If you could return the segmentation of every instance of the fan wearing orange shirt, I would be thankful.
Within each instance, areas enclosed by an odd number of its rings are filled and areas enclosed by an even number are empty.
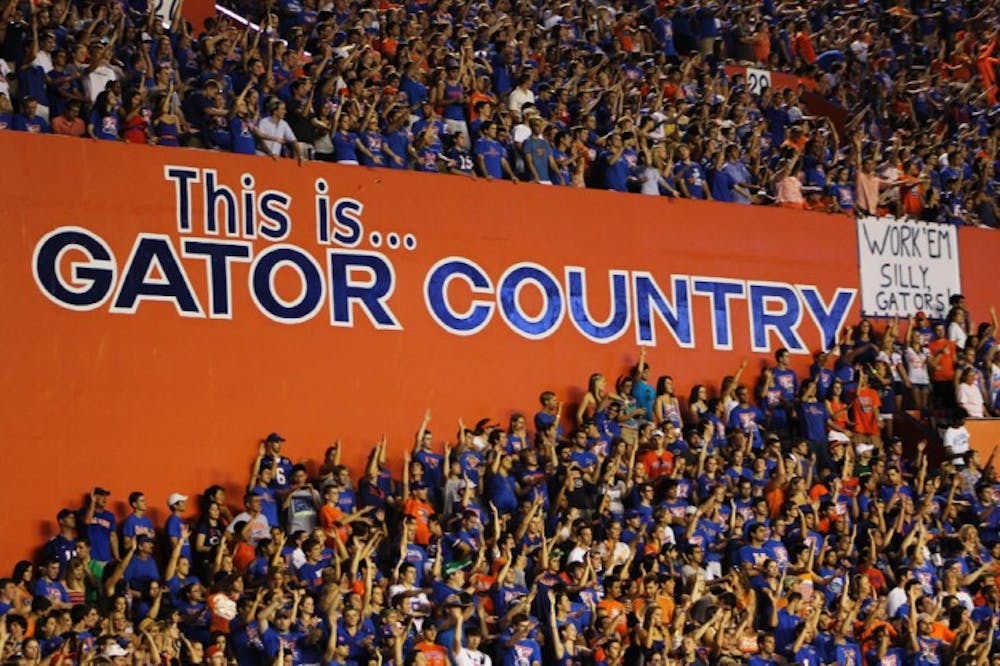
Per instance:
[[[976,60],[976,65],[988,102],[990,106],[995,105],[997,101],[996,66],[1000,62],[1000,58],[992,56],[997,46],[998,31],[994,30],[992,38],[988,44],[980,48]]]
[[[373,506],[365,507],[354,513],[346,514],[338,507],[339,489],[335,486],[327,486],[323,492],[324,505],[319,509],[319,524],[327,538],[327,545],[333,547],[337,539],[344,544],[348,543],[350,523],[363,519],[364,514],[372,510]]]
[[[666,449],[664,445],[665,437],[664,430],[657,429],[652,432],[653,447],[640,456],[640,461],[645,469],[646,476],[650,481],[655,482],[659,477],[670,475],[673,469],[673,464],[674,458],[673,453]]]
[[[793,52],[801,58],[806,63],[811,65],[816,63],[817,59],[817,55],[811,37],[807,20],[800,20],[797,25],[798,32],[795,34],[793,42]]]
[[[414,543],[426,547],[431,540],[430,519],[436,512],[428,500],[428,489],[426,485],[420,482],[416,482],[411,485],[404,478],[404,491],[403,514],[407,516],[412,516],[415,520]]]
[[[422,630],[418,636],[419,640],[413,646],[415,651],[424,654],[426,666],[449,666],[448,652],[443,646],[436,644],[436,641],[438,633],[437,626],[430,617],[423,624]]]
[[[882,425],[882,419],[880,411],[881,400],[877,391],[869,385],[868,374],[862,371],[859,375],[859,380],[855,399],[852,406],[854,421],[854,431],[858,436],[858,440],[867,443],[876,443],[880,441],[880,433]]]

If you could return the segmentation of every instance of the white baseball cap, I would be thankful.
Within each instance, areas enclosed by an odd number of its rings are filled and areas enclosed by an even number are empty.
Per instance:
[[[179,502],[188,500],[188,496],[178,493],[173,493],[167,498],[167,503],[170,508]]]
[[[116,641],[108,644],[103,654],[107,657],[119,657],[128,656],[128,652],[120,645]]]

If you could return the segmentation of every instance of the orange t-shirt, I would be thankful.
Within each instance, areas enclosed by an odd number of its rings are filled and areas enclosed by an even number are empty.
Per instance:
[[[339,507],[327,504],[320,508],[319,515],[320,521],[320,525],[328,536],[327,545],[333,546],[334,540],[330,534],[330,530],[335,529],[339,538],[342,543],[347,543],[348,537],[348,530],[346,525],[339,525],[337,524],[345,515]]]
[[[424,654],[428,666],[449,666],[447,652],[443,646],[423,641],[414,645],[415,650]]]
[[[604,612],[610,618],[619,612],[618,620],[614,630],[621,636],[624,637],[628,635],[627,617],[625,613],[625,607],[623,603],[613,599],[603,599],[597,605],[597,609]]]
[[[902,199],[904,212],[911,215],[918,216],[923,212],[923,205],[922,201],[924,192],[923,184],[918,180],[912,177],[908,176],[904,178],[906,183],[902,189]]]
[[[670,474],[673,469],[673,465],[674,457],[671,451],[665,450],[659,453],[653,449],[643,454],[641,461],[645,469],[647,477],[652,480]]]
[[[954,367],[957,346],[955,342],[945,338],[941,338],[928,343],[928,349],[931,354],[930,362],[931,378],[934,381],[950,381],[954,379],[955,372]]]
[[[242,541],[237,543],[235,551],[233,555],[233,563],[235,568],[242,573],[246,571],[256,556],[255,548],[248,543]]]
[[[859,390],[853,404],[854,420],[854,431],[859,434],[875,435],[879,433],[878,417],[881,400],[877,391],[868,386]]]
[[[798,32],[794,38],[794,49],[799,56],[808,64],[814,64],[817,60],[817,55],[810,36],[802,32]]]
[[[430,516],[434,514],[434,509],[430,504],[423,502],[411,497],[403,504],[403,511],[404,515],[412,516],[416,519],[414,541],[416,544],[424,546],[428,545],[431,538],[429,523]]]

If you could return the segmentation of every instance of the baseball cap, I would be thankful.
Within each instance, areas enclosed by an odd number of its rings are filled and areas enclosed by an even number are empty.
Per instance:
[[[918,311],[915,315],[915,319],[919,320],[922,319],[927,319],[927,314],[923,311]]]
[[[152,542],[152,538],[145,534],[136,537],[136,544],[142,544]]]
[[[68,508],[64,508],[58,512],[57,517],[57,521],[61,521],[70,516],[75,512]]]
[[[286,441],[285,439],[275,432],[272,432],[266,437],[265,442],[269,443],[278,442],[282,442]]]
[[[421,482],[415,482],[410,484],[410,491],[422,490],[427,490],[427,485]]]
[[[107,645],[103,654],[107,657],[121,657],[128,656],[128,652],[116,642],[112,642]]]
[[[168,506],[171,507],[180,502],[188,500],[188,496],[176,492],[169,495],[167,502]]]
[[[874,450],[874,446],[870,444],[858,444],[856,447],[856,452],[858,456],[861,456],[870,453]]]
[[[109,496],[111,494],[110,491],[102,487],[95,487],[93,491],[94,494],[97,495]]]
[[[654,430],[653,430],[651,434],[652,437],[665,437],[665,435],[664,431],[658,428]]]
[[[454,561],[456,562],[451,562],[445,565],[444,569],[445,575],[450,575],[456,572],[464,569],[465,564],[464,562]]]

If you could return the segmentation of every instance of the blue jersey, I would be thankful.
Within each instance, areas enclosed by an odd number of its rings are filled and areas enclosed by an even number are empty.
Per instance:
[[[293,464],[289,459],[283,456],[279,456],[276,467],[274,467],[274,476],[268,487],[274,490],[285,490],[290,487]],[[265,455],[261,461],[261,468],[270,467],[274,466],[274,458],[270,455]]]

